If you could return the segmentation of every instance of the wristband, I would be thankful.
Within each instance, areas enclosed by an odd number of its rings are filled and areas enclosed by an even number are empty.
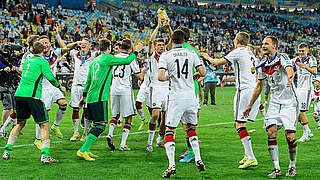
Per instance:
[[[138,56],[138,52],[136,51],[134,51],[133,54],[136,54],[134,55]]]

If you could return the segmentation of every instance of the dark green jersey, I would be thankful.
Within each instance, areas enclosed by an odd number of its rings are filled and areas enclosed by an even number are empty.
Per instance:
[[[92,103],[102,101],[108,101],[109,93],[111,84],[112,74],[112,66],[115,65],[123,65],[130,64],[136,57],[135,53],[131,55],[127,58],[118,58],[112,55],[102,54],[94,59],[90,64],[89,66],[89,70],[86,83],[84,90],[84,93],[88,93],[87,96],[87,103]]]
[[[25,59],[23,64],[21,78],[19,86],[15,94],[15,96],[20,97],[26,97],[41,98],[42,90],[42,84],[43,76],[45,76],[49,82],[55,86],[55,87],[59,87],[60,85],[58,81],[56,80],[51,71],[49,63],[41,57],[39,56],[32,56],[32,57]]]

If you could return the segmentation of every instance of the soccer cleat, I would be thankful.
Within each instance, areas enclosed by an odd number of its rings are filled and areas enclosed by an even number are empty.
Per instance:
[[[185,153],[179,156],[182,160],[188,153],[188,149],[185,150],[187,151],[183,152]]]
[[[288,172],[286,174],[287,177],[292,177],[296,176],[296,171],[295,167],[290,167],[288,170]]]
[[[100,157],[90,152],[88,152],[88,155],[93,158],[95,158]]]
[[[70,141],[78,141],[80,137],[80,134],[78,133],[74,133],[72,137],[71,136]]]
[[[81,138],[80,139],[81,142],[85,142],[87,137],[87,134],[83,134]]]
[[[95,159],[91,157],[90,157],[88,152],[83,152],[83,153],[79,150],[81,149],[79,149],[76,154],[77,154],[78,157],[82,158],[87,161],[95,161]]]
[[[187,154],[184,158],[179,160],[180,163],[189,163],[195,160],[195,156],[191,155],[192,154]]]
[[[8,138],[7,132],[3,131],[4,132],[0,132],[1,138],[5,139],[9,139]]]
[[[147,145],[146,150],[149,152],[153,152],[153,148],[152,145]]]
[[[38,150],[39,149],[41,152],[42,148],[42,141],[37,139],[35,139],[34,144]]]
[[[308,135],[303,135],[299,140],[298,138],[297,142],[306,142],[310,140]]]
[[[254,167],[258,165],[258,161],[255,159],[251,161],[248,159],[248,160],[244,162],[245,163],[241,165],[237,168],[241,169],[245,169],[249,167]]]
[[[112,137],[108,135],[106,139],[107,139],[107,144],[110,148],[112,151],[116,149],[115,148],[114,141]]]
[[[143,129],[144,125],[148,124],[148,121],[144,120],[145,121],[142,121],[138,129],[138,131],[141,131]]]
[[[313,137],[314,135],[312,131],[310,130],[308,133],[309,138]]]
[[[4,160],[9,160],[11,158],[11,154],[9,152],[5,151],[4,150],[3,157]]]
[[[199,172],[204,171],[205,171],[205,166],[202,160],[198,160],[196,163],[197,169],[198,167]]]
[[[41,162],[44,164],[51,164],[59,162],[58,161],[54,159],[55,158],[49,156],[49,157],[44,156],[46,155],[41,155]]]
[[[240,165],[244,164],[248,159],[248,157],[247,156],[243,156],[245,157],[241,160],[239,162]]]
[[[120,146],[119,149],[121,151],[130,151],[131,149],[129,147],[125,146]]]
[[[173,166],[169,167],[162,175],[163,178],[170,178],[170,176],[175,174],[176,172],[176,168],[174,164]]]
[[[60,127],[53,124],[51,127],[51,129],[58,138],[62,139],[63,137],[63,135],[59,128]]]
[[[270,178],[274,179],[280,176],[281,176],[281,172],[280,169],[274,169],[271,173],[266,176],[269,178]]]
[[[156,147],[164,147],[164,146],[163,137],[162,139],[160,135],[159,135],[156,140]]]

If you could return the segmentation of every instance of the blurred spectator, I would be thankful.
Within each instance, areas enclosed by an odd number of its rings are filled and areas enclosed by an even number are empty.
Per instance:
[[[216,73],[217,68],[215,65],[211,64],[207,61],[205,60],[204,62],[206,71],[206,75],[204,81],[204,100],[203,104],[206,105],[208,104],[208,95],[210,91],[211,105],[216,105],[215,100],[215,91],[217,83],[218,83],[217,72]]]

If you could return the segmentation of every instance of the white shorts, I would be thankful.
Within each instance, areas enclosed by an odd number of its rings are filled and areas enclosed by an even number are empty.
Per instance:
[[[79,108],[79,103],[83,94],[84,86],[78,85],[74,85],[73,83],[71,91],[71,98],[70,103],[69,105],[73,108]]]
[[[136,115],[136,111],[135,106],[133,94],[129,95],[110,95],[111,107],[111,112],[113,117],[117,116],[120,113],[124,118],[127,117]]]
[[[235,121],[244,122],[251,121],[255,121],[256,116],[257,116],[261,100],[260,95],[253,105],[250,113],[248,117],[246,119],[243,115],[243,113],[245,109],[249,103],[253,93],[254,89],[255,88],[251,88],[249,89],[237,90],[235,95],[234,98],[234,117]]]
[[[58,88],[54,87],[49,87],[51,88],[46,88],[42,89],[42,96],[41,100],[44,102],[46,110],[49,111],[51,109],[51,105],[54,101],[55,104],[58,100],[62,99],[66,99],[65,98],[63,94]]]
[[[150,96],[151,108],[154,109],[161,109],[162,111],[166,111],[167,107],[168,101],[169,88],[167,87],[150,87]]]
[[[196,126],[198,122],[197,116],[198,108],[197,103],[195,99],[184,99],[182,100],[169,100],[168,105],[168,110],[166,114],[166,126],[171,127],[177,127],[181,119],[183,122],[183,124],[191,124]]]
[[[137,95],[136,100],[138,102],[144,103],[142,102],[146,101],[146,106],[151,107],[150,100],[150,88],[140,88],[140,89]]]
[[[314,114],[319,115],[320,115],[320,101],[316,101],[315,103],[314,101]]]
[[[291,105],[283,105],[272,103],[270,103],[270,104],[267,111],[264,122],[265,126],[263,126],[267,128],[271,125],[277,125],[279,129],[280,128],[283,126],[284,126],[285,130],[289,130],[296,131],[297,122],[298,114],[298,108],[296,104],[297,103],[295,103]]]
[[[311,89],[307,90],[309,89],[301,88],[297,88],[297,97],[299,104],[299,110],[306,111],[310,110],[309,109],[309,107],[311,103],[312,96],[311,91],[312,93]]]

